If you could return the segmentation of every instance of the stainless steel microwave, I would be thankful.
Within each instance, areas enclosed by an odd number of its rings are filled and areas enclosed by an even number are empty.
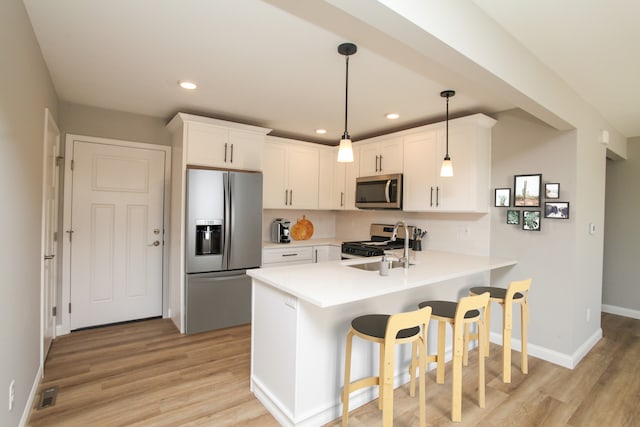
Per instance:
[[[402,174],[390,174],[356,178],[356,198],[355,207],[363,209],[396,209],[398,210],[402,208]]]

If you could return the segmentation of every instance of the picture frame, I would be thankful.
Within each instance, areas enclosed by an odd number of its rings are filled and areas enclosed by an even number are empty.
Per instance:
[[[545,198],[548,199],[559,199],[560,184],[558,183],[546,183],[545,186]]]
[[[551,219],[569,219],[569,202],[545,202],[544,211],[544,217]]]
[[[495,188],[495,196],[494,207],[509,207],[511,198],[511,188]]]
[[[507,209],[507,224],[511,224],[518,225],[520,224],[520,211],[518,210],[513,210],[509,209],[508,211]]]
[[[522,229],[528,231],[540,231],[541,223],[541,210],[524,210],[522,213]]]
[[[514,175],[514,207],[540,207],[540,199],[542,175],[540,174],[532,174],[528,175]]]

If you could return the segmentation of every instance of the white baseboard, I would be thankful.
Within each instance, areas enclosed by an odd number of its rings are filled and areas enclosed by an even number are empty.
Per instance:
[[[622,316],[636,319],[640,319],[640,310],[637,310],[621,307],[606,304],[602,304],[601,308],[603,312]]]
[[[37,372],[28,398],[21,418],[19,426],[23,427],[27,426],[32,409],[35,401],[37,392],[40,385],[41,380],[43,376],[43,370],[41,365]]]
[[[590,337],[572,354],[567,354],[529,343],[528,348],[528,354],[551,363],[570,369],[574,369],[578,364],[589,352],[597,343],[602,337],[602,329],[600,328]],[[502,345],[502,335],[491,331],[490,336],[490,341],[498,345]],[[521,340],[512,337],[512,350],[521,351]]]

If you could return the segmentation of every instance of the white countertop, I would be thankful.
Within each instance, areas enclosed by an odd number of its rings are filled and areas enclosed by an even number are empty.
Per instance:
[[[401,267],[391,269],[388,276],[380,276],[378,271],[368,271],[347,266],[367,262],[379,262],[380,257],[363,258],[279,267],[264,268],[248,270],[247,275],[317,306],[324,308],[358,301],[466,276],[516,264],[515,260],[432,251],[412,252],[410,258],[414,264],[407,270]]]
[[[342,241],[335,238],[325,238],[323,239],[294,240],[292,239],[290,243],[275,243],[268,241],[263,241],[262,245],[263,249],[268,248],[276,248],[299,247],[317,246],[326,245],[341,246]]]

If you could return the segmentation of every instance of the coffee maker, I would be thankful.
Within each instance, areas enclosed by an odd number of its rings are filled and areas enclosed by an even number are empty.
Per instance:
[[[271,241],[275,243],[290,243],[290,221],[286,219],[282,218],[277,218],[273,220],[271,228]]]

